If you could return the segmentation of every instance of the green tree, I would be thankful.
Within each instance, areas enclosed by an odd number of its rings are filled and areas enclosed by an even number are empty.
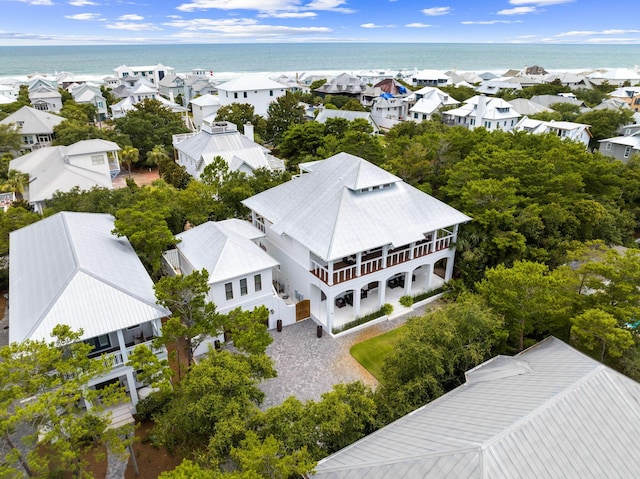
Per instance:
[[[571,336],[572,341],[578,346],[596,354],[600,361],[604,361],[606,353],[611,358],[619,358],[629,349],[634,345],[634,340],[630,331],[619,327],[616,318],[612,315],[601,310],[595,309],[589,309],[572,319]]]
[[[276,99],[276,101],[270,103],[267,109],[266,131],[268,140],[274,144],[278,144],[283,136],[289,128],[295,125],[303,123],[304,119],[304,109],[299,103],[298,96],[288,91],[286,94]]]
[[[252,124],[254,127],[254,133],[259,137],[264,137],[266,126],[264,118],[256,114],[253,105],[249,104],[235,103],[230,103],[232,104],[221,106],[216,115],[216,121],[228,121],[236,125],[239,132],[244,133],[244,124]]]
[[[154,286],[155,293],[159,304],[172,311],[172,317],[164,324],[162,336],[158,338],[158,342],[164,344],[178,341],[184,344],[189,368],[193,363],[193,354],[200,344],[208,338],[217,336],[223,330],[224,322],[224,317],[217,312],[215,304],[209,301],[207,297],[210,287],[208,283],[209,273],[204,269],[200,271],[196,270],[189,275],[167,276],[160,279]],[[177,349],[181,349],[178,342]]]
[[[155,145],[151,151],[147,152],[145,162],[145,166],[157,166],[162,163],[165,164],[171,160],[164,146],[160,145]]]
[[[21,144],[21,136],[18,130],[16,130],[14,124],[0,124],[0,153],[5,152],[10,152],[19,151]]]
[[[7,180],[2,184],[2,191],[10,191],[15,193],[18,199],[22,198],[22,194],[24,193],[25,189],[29,183],[29,174],[21,172],[17,170],[9,169],[7,176]]]
[[[163,214],[157,211],[145,209],[144,204],[137,204],[136,206],[122,209],[116,212],[113,233],[120,237],[123,236],[127,237],[132,246],[151,275],[156,277],[160,274],[162,253],[177,242],[168,226]]]
[[[229,312],[224,320],[224,326],[234,344],[238,349],[247,353],[257,355],[266,353],[266,348],[273,340],[267,331],[267,327],[269,312],[265,306],[260,306],[251,311],[246,311],[239,307]]]
[[[79,120],[74,118],[70,118],[63,121],[54,127],[54,138],[52,142],[53,145],[59,145],[68,146],[79,141],[91,139],[99,139],[103,137],[102,131],[92,124],[85,121]]]
[[[1,210],[0,211],[0,256],[4,256],[8,254],[9,250],[9,234],[14,231],[33,223],[41,219],[40,215],[31,211],[18,207],[9,207],[6,212]]]
[[[135,148],[130,145],[126,145],[119,154],[122,160],[127,166],[129,177],[131,177],[131,165],[139,163],[139,149]]]
[[[129,144],[138,149],[140,160],[144,159],[146,162],[147,155],[156,146],[161,145],[169,152],[172,147],[172,137],[176,134],[186,133],[189,131],[180,115],[173,112],[157,100],[147,99],[135,104],[135,109],[130,111],[123,117],[115,120],[115,125],[118,132],[127,136],[130,140]]]
[[[109,387],[98,390],[87,387],[89,382],[101,376],[112,368],[108,362],[88,358],[92,346],[80,340],[83,331],[74,332],[67,326],[58,325],[53,330],[53,342],[26,340],[21,343],[13,343],[0,349],[0,435],[9,449],[0,465],[0,477],[21,477],[25,471],[29,477],[43,477],[54,471],[68,471],[75,477],[92,477],[87,467],[86,454],[98,444],[103,446],[106,442],[114,452],[123,453],[127,444],[119,435],[123,432],[108,428],[110,421],[106,409],[124,400],[124,392],[121,388]],[[84,410],[85,400],[92,404],[91,410]]]
[[[593,136],[590,146],[593,148],[597,148],[599,140],[614,137],[619,127],[627,124],[632,123],[633,111],[629,109],[620,109],[616,110],[610,109],[602,109],[600,110],[591,110],[576,117],[575,122],[586,124],[591,126],[590,130]]]

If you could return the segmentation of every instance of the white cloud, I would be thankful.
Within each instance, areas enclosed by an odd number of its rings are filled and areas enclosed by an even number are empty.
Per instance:
[[[434,7],[432,8],[422,9],[422,13],[427,16],[435,16],[446,15],[450,13],[450,7]]]
[[[518,20],[517,21],[505,20],[492,20],[490,21],[462,21],[461,24],[468,25],[484,25],[505,24],[522,23],[522,21]]]
[[[242,24],[236,25],[220,25],[207,28],[188,29],[172,36],[172,38],[187,40],[197,40],[201,41],[205,39],[226,38],[240,39],[247,38],[276,39],[293,35],[323,34],[332,32],[332,29],[325,27],[294,27],[271,25],[264,25],[256,24],[252,25]]]
[[[539,11],[534,7],[525,6],[523,7],[518,7],[510,9],[506,9],[498,11],[497,14],[500,15],[519,15],[524,14],[535,13]]]
[[[304,10],[311,10],[332,11],[344,13],[354,13],[355,10],[348,8],[342,7],[340,6],[347,2],[344,0],[312,0],[311,2],[303,6]]]
[[[586,43],[595,44],[640,44],[640,38],[623,38],[608,37],[606,38],[595,38],[587,40]]]
[[[432,26],[433,25],[421,23],[420,22],[416,22],[414,23],[410,23],[405,25],[405,27],[410,28],[428,28]]]
[[[102,18],[101,14],[95,13],[79,13],[81,14],[69,15],[65,16],[65,18],[73,20],[88,21],[94,21],[102,19]]]
[[[123,21],[139,21],[144,19],[145,18],[141,16],[136,14],[126,14],[119,17],[118,16],[118,20]]]
[[[534,5],[540,7],[560,4],[571,3],[575,0],[509,0],[509,3],[513,5]]]
[[[160,30],[162,29],[151,23],[142,23],[120,22],[114,22],[116,23],[107,24],[106,27],[110,29],[120,30],[137,31],[141,31]]]
[[[94,6],[99,5],[98,3],[87,0],[75,0],[67,2],[69,5],[79,7],[90,6]]]
[[[54,5],[53,1],[49,0],[17,0],[23,3],[25,3],[31,5],[40,5],[49,6]]]
[[[183,18],[182,16],[178,15],[167,15],[167,18],[174,19],[179,19]]]
[[[317,16],[317,13],[308,11],[309,12],[282,12],[262,13],[257,15],[258,17],[263,18],[312,18]]]
[[[588,30],[584,31],[570,31],[561,33],[555,36],[558,37],[576,37],[583,36],[606,35],[617,35],[633,33],[640,33],[640,30],[633,30],[611,29],[607,30],[597,31],[592,31]]]
[[[302,4],[301,0],[191,0],[191,2],[179,5],[176,9],[180,11],[191,12],[197,10],[219,9],[222,10],[254,10],[270,14],[276,12],[297,12],[313,10],[326,11],[331,11],[345,13],[352,13],[355,11],[342,6],[347,0],[313,0],[306,4]]]
[[[366,23],[359,25],[363,28],[371,29],[376,28],[394,28],[397,26],[392,24],[386,25],[380,25],[372,23]]]

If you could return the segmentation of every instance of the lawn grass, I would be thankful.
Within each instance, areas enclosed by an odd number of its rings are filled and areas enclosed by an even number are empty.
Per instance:
[[[350,350],[351,355],[378,380],[381,381],[381,371],[385,359],[391,352],[397,338],[402,335],[404,331],[404,327],[400,327],[383,334],[372,338],[352,346]]]

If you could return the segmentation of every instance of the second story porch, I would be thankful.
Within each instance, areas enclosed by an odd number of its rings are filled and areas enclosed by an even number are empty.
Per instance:
[[[454,244],[457,233],[457,225],[447,229],[443,229],[426,234],[424,240],[414,242],[395,248],[388,245],[365,251],[337,260],[326,262],[312,255],[310,262],[310,272],[329,286],[338,284],[388,268],[447,249]]]

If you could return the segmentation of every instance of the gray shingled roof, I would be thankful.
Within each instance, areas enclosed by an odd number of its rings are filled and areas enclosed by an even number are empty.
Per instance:
[[[271,227],[275,232],[292,237],[320,257],[328,261],[387,244],[399,246],[423,239],[425,233],[469,221],[469,217],[440,201],[405,183],[395,176],[361,158],[345,153],[340,153],[325,160],[302,165],[309,172],[243,201],[246,206],[273,223]],[[368,192],[361,189],[375,187],[383,187]]]
[[[589,358],[557,339],[551,337],[514,357],[499,356],[468,372],[466,383],[438,399],[321,461],[317,466],[315,478],[375,479],[390,478],[581,478],[640,478],[640,384]]]
[[[83,339],[97,336],[169,315],[167,310],[156,304],[152,281],[126,238],[119,238],[112,234],[115,219],[109,214],[62,212],[11,233],[10,238],[10,341],[50,339],[50,333],[57,324],[67,324],[75,330],[84,329]]]

